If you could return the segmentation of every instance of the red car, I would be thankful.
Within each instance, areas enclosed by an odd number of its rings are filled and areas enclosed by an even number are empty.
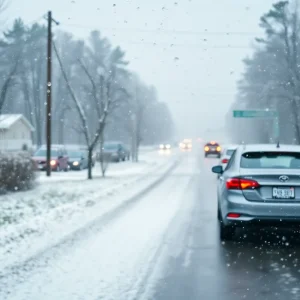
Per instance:
[[[55,145],[54,147],[52,144],[51,151],[51,159],[50,163],[52,171],[60,171],[62,170],[66,172],[69,170],[68,164],[68,160],[69,160],[67,152],[64,146],[60,146]],[[47,151],[46,146],[43,146],[34,154],[33,159],[36,163],[38,169],[41,170],[46,170],[46,159]]]

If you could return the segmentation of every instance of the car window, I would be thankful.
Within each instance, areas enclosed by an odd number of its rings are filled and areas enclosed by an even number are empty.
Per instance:
[[[248,152],[243,154],[241,160],[240,164],[241,168],[264,168],[269,169],[273,168],[286,169],[300,169],[300,153],[296,152],[265,152],[262,151],[258,152]]]
[[[229,156],[231,156],[235,150],[233,149],[227,149],[226,151],[226,155]]]
[[[118,145],[116,144],[111,143],[113,144],[111,144],[107,143],[109,144],[104,144],[104,147],[102,147],[106,150],[116,150],[118,147]]]
[[[35,156],[46,157],[47,153],[47,150],[45,149],[42,149],[38,150],[35,154]],[[57,150],[51,150],[51,156],[53,157],[58,156],[58,154]]]
[[[224,171],[226,171],[230,169],[233,164],[236,154],[236,150],[234,150],[232,155],[231,156],[227,165]]]

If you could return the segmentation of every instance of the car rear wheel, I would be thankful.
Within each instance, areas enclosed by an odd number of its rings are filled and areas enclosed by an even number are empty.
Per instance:
[[[220,221],[222,221],[221,212],[218,204],[218,212],[217,217],[218,215],[218,221],[222,222]]]
[[[235,232],[235,227],[233,226],[225,226],[221,220],[220,222],[220,239],[223,241],[229,241],[233,239]]]

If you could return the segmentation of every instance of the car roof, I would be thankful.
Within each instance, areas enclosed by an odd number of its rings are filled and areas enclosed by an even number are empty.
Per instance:
[[[59,149],[63,149],[66,147],[64,145],[52,144],[51,147],[51,149],[55,149],[55,150]],[[37,149],[46,149],[47,147],[47,145],[42,145],[42,146]]]
[[[207,145],[219,145],[219,143],[215,141],[210,141],[205,144]]]
[[[229,144],[227,145],[223,145],[222,149],[223,148],[225,150],[234,150],[240,146],[237,144]]]
[[[248,144],[244,145],[241,145],[238,147],[241,151],[242,153],[256,151],[263,151],[282,152],[300,152],[300,146],[298,145],[294,145],[280,144],[278,148],[277,145],[278,144]]]

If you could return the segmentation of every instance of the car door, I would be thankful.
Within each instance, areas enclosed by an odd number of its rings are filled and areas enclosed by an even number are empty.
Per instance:
[[[124,154],[124,153],[123,149],[122,144],[118,144],[118,156],[120,160],[123,160]]]
[[[63,151],[60,149],[58,149],[57,154],[57,158],[59,165],[60,169],[63,169],[65,167],[64,164],[64,160]]]
[[[88,151],[83,151],[82,155],[83,153],[83,164],[84,168],[88,168]]]
[[[221,175],[218,180],[218,202],[222,212],[223,210],[224,205],[226,205],[226,202],[225,202],[227,190],[226,185],[226,180],[228,179],[229,175],[228,175],[233,167],[234,167],[234,163],[236,158],[236,151],[234,151],[234,152],[230,158],[227,165],[225,169]]]
[[[67,151],[64,147],[62,150],[63,156],[63,161],[64,169],[68,168],[68,161],[69,159]]]

